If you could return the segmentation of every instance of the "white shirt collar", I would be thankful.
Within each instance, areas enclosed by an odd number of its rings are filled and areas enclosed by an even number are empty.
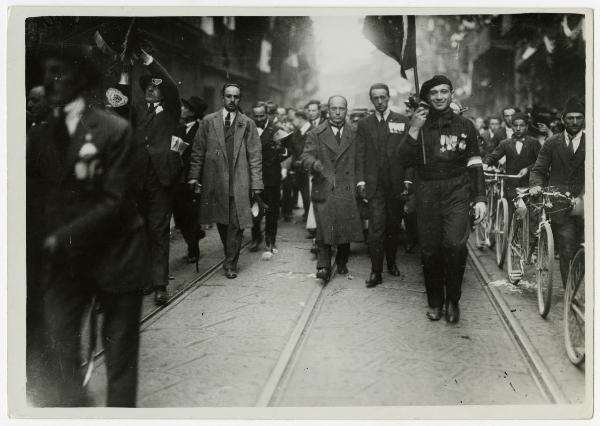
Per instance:
[[[330,125],[331,128],[335,136],[336,134],[336,137],[339,131],[340,135],[343,135],[343,130],[344,132],[345,124],[344,126],[340,128]]]
[[[86,105],[83,97],[79,97],[64,106],[65,119],[66,125],[70,135],[74,134],[78,124],[81,116],[85,110]]]
[[[191,129],[197,122],[196,120],[189,122],[185,124],[186,128],[186,134],[189,133],[189,132]]]
[[[576,135],[572,137],[568,134],[566,130],[564,132],[566,145],[568,146],[569,142],[569,140],[571,140],[573,145],[573,151],[576,152],[580,144],[581,138],[583,134],[583,130],[580,130]]]
[[[300,129],[301,136],[302,135],[303,135],[310,129],[311,125],[311,124],[308,120]]]
[[[382,116],[385,121],[387,121],[387,119],[390,113],[390,109],[388,108],[384,111],[383,115],[376,111],[375,113],[378,121],[381,121]]]
[[[223,123],[228,113],[230,114],[230,119],[233,124],[233,122],[237,113],[236,111],[232,112],[229,111],[224,108],[222,109],[222,113]]]

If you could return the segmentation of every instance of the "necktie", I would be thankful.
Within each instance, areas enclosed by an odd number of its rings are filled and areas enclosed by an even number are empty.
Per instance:
[[[572,138],[573,137],[567,136],[568,142],[568,149],[571,156],[574,156],[574,148]]]
[[[341,145],[341,140],[342,128],[337,128],[337,133],[335,133],[335,136],[337,140],[339,146],[340,143]]]
[[[225,128],[228,129],[231,125],[231,116],[230,112],[228,112],[225,119]]]
[[[70,137],[66,123],[66,119],[65,114],[63,108],[58,108],[58,114],[55,118],[54,126],[53,131],[54,143],[56,144],[58,151],[63,155],[68,145],[70,141]]]
[[[148,106],[147,111],[147,115],[149,116],[153,113],[155,108],[154,109],[154,105],[153,103],[149,103]]]

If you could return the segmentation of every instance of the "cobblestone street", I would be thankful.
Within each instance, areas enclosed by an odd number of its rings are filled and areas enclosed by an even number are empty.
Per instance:
[[[335,276],[324,289],[314,278],[314,259],[302,225],[280,222],[279,252],[269,261],[261,261],[261,252],[241,254],[239,279],[227,280],[220,269],[142,325],[138,407],[205,407],[261,405],[260,398],[270,386],[266,404],[273,406],[327,406],[541,404],[549,402],[534,378],[525,358],[504,325],[469,262],[466,271],[461,302],[461,321],[455,325],[428,321],[425,316],[426,304],[419,255],[399,251],[398,260],[402,273],[400,277],[384,276],[384,284],[372,289],[366,288],[364,282],[371,268],[364,244],[353,244],[348,276]],[[551,373],[571,402],[581,402],[584,397],[584,371],[572,366],[563,352],[561,328],[561,306],[555,306],[547,320],[540,319],[535,308],[535,293],[527,290],[515,291],[499,284],[503,276],[493,262],[491,251],[476,253],[495,281],[490,285],[499,286],[519,321],[523,324]],[[173,290],[195,276],[195,268],[179,260],[184,254],[181,241],[175,237],[172,260]],[[201,272],[219,260],[222,254],[215,230],[209,230],[201,245]],[[102,364],[97,370],[90,385],[98,405],[103,404],[105,378]],[[307,311],[302,333],[296,329]],[[144,309],[147,313],[153,306],[149,296]]]

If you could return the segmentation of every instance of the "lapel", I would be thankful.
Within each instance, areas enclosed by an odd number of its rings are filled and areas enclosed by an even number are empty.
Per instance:
[[[241,114],[238,110],[234,121],[231,126],[234,126],[234,147],[233,151],[234,159],[234,165],[236,163],[239,151],[242,144],[243,136],[245,132],[247,122],[241,116]]]
[[[379,151],[380,147],[379,147],[377,142],[378,130],[378,126],[379,124],[378,119],[376,113],[372,113],[368,120],[368,123],[370,127],[370,132],[371,136],[370,141],[377,151]]]
[[[330,149],[337,154],[339,153],[340,147],[334,134],[333,131],[329,125],[325,124],[323,129],[320,133],[322,142]]]
[[[571,162],[571,154],[567,146],[564,131],[559,134],[559,137],[557,141],[558,145],[559,155],[560,158],[567,170],[571,169],[570,168]]]
[[[222,110],[219,110],[211,121],[216,133],[218,142],[225,158],[227,158],[227,150],[225,146],[225,141],[224,126],[222,118]]]
[[[351,133],[352,131],[349,125],[345,125],[344,128],[342,135],[341,142],[338,149],[338,153],[336,159],[336,161],[340,158],[343,153],[349,148],[352,142],[352,137]]]
[[[93,108],[86,106],[86,110],[81,116],[76,128],[75,133],[71,136],[69,146],[66,153],[60,180],[63,180],[72,174],[75,163],[79,160],[79,152],[81,148],[86,142],[90,142],[94,143],[94,138],[98,124],[98,117],[93,110]]]

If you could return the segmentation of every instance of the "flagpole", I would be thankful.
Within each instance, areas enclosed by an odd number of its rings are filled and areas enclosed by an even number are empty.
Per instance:
[[[415,60],[415,66],[414,64],[413,72],[415,88],[415,93],[418,98],[420,95],[418,76],[417,60],[416,62]],[[423,159],[424,165],[427,164],[426,157],[425,146],[421,131],[419,131],[418,137],[420,138],[421,142],[423,155]]]

